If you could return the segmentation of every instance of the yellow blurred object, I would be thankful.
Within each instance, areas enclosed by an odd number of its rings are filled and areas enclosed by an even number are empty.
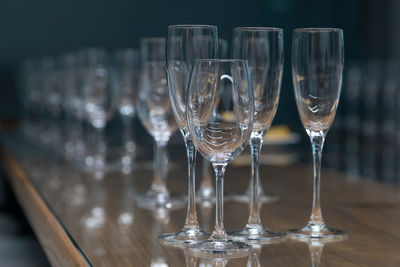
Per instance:
[[[272,127],[268,130],[267,135],[268,137],[273,136],[286,135],[291,134],[291,132],[288,126],[286,125],[277,125]]]
[[[270,128],[267,133],[264,139],[264,143],[267,144],[291,144],[296,143],[300,141],[300,137],[298,133],[293,133],[287,125],[278,125]]]
[[[282,153],[280,154],[262,154],[260,158],[260,165],[267,165],[282,166],[286,166],[294,163],[298,161],[299,156],[295,153]],[[246,166],[250,166],[251,164],[251,155],[247,154],[243,154],[238,156],[235,160],[231,162],[232,166],[239,167]]]
[[[224,120],[232,122],[235,121],[235,117],[234,112],[230,111],[223,111],[222,113],[221,111],[221,116]]]

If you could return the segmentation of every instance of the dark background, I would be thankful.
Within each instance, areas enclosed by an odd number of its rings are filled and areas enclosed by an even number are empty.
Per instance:
[[[218,26],[220,37],[230,40],[233,27],[239,26],[267,26],[282,27],[284,30],[286,62],[280,105],[275,123],[289,123],[294,120],[293,124],[299,126],[292,92],[290,62],[291,29],[302,27],[339,27],[344,29],[345,40],[346,62],[370,58],[389,58],[398,55],[396,48],[400,42],[396,36],[397,16],[400,5],[396,0],[383,0],[379,1],[367,0],[237,0],[228,1],[206,0],[196,0],[192,1],[174,0],[165,1],[157,0],[140,1],[128,0],[109,1],[105,0],[67,1],[41,0],[35,1],[21,0],[0,1],[0,119],[16,119],[21,112],[18,103],[20,98],[17,88],[17,71],[20,64],[24,59],[46,55],[55,55],[68,51],[72,51],[84,46],[100,46],[110,49],[138,45],[140,37],[157,36],[165,36],[166,26],[172,24],[213,24]]]
[[[373,60],[385,61],[398,59],[400,55],[400,1],[394,0],[225,0],[194,0],[190,1],[178,0],[107,0],[0,0],[0,122],[17,121],[22,115],[21,100],[24,96],[18,86],[18,70],[23,60],[30,58],[37,58],[47,55],[55,56],[87,46],[101,46],[110,50],[122,47],[138,46],[140,37],[165,36],[167,24],[212,24],[218,26],[219,36],[230,41],[233,28],[239,26],[268,26],[284,28],[285,50],[285,66],[280,103],[274,124],[286,124],[305,135],[298,118],[292,90],[290,61],[291,53],[291,36],[293,28],[306,27],[338,27],[344,29],[345,51],[345,70],[355,62],[362,66],[367,62]],[[382,180],[400,183],[399,153],[400,139],[396,134],[400,133],[400,127],[397,122],[395,134],[390,133],[393,122],[375,123],[373,129],[385,128],[380,125],[388,125],[390,139],[376,130],[370,135],[364,136],[358,132],[368,133],[368,119],[372,116],[366,115],[366,119],[357,120],[362,127],[355,131],[357,139],[352,139],[346,134],[339,135],[335,129],[331,129],[327,150],[332,152],[324,154],[329,166],[344,170],[349,173]],[[7,262],[9,266],[49,266],[38,244],[5,182],[0,173],[0,257],[1,264]],[[364,114],[369,100],[377,95],[385,95],[380,86],[375,93],[358,107],[356,113]],[[345,117],[338,113],[334,126],[339,129],[347,126]],[[344,112],[348,114],[353,102],[344,100],[343,91],[340,109],[347,106]],[[382,101],[378,108],[371,113],[380,113],[387,102]],[[400,115],[400,97],[396,103],[397,111]],[[385,121],[384,114],[376,120]],[[365,93],[361,85],[360,97]],[[340,147],[334,143],[345,144]],[[344,86],[345,91],[352,90]],[[400,85],[396,90],[400,93]],[[366,78],[371,74],[367,71]]]

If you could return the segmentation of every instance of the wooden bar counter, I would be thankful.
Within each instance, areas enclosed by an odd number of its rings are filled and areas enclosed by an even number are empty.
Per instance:
[[[12,138],[2,140],[1,159],[2,165],[21,205],[53,266],[210,266],[400,266],[400,188],[392,184],[384,184],[366,179],[355,179],[337,171],[323,169],[321,193],[323,213],[327,224],[331,227],[348,231],[351,237],[345,241],[322,244],[318,242],[309,243],[287,240],[280,243],[255,247],[250,256],[232,260],[214,259],[199,259],[187,256],[184,249],[164,247],[159,244],[157,238],[161,233],[178,231],[183,225],[186,209],[149,211],[139,208],[135,200],[137,195],[148,190],[152,178],[151,155],[139,156],[133,168],[124,172],[117,168],[106,173],[93,173],[79,170],[56,156],[51,156],[46,153]],[[260,171],[264,188],[280,197],[278,201],[264,204],[262,208],[262,219],[264,226],[279,231],[301,227],[307,222],[311,208],[312,188],[311,166],[307,164],[296,163],[278,166],[262,165]],[[225,182],[225,225],[228,231],[243,228],[248,216],[248,204],[229,201],[229,195],[243,193],[248,184],[250,172],[249,165],[232,164],[228,167]],[[186,191],[186,161],[183,147],[173,147],[168,175],[168,186],[174,195],[184,195]],[[200,203],[196,206],[202,229],[211,231],[214,224],[214,203]]]

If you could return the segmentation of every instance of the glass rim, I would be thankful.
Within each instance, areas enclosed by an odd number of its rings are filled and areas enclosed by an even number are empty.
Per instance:
[[[196,63],[197,62],[210,62],[227,63],[244,62],[247,62],[247,59],[196,59],[192,60]]]
[[[174,25],[170,25],[166,28],[171,29],[180,29],[187,28],[189,29],[194,28],[192,29],[201,28],[208,29],[213,28],[217,29],[217,26],[215,25],[196,24],[195,24],[176,24]]]
[[[294,29],[293,32],[305,32],[309,33],[324,32],[343,32],[343,29],[339,28],[296,28],[298,29]]]
[[[246,26],[244,27],[236,27],[235,26],[234,31],[252,31],[269,32],[279,32],[283,31],[283,29],[278,27],[260,27]]]

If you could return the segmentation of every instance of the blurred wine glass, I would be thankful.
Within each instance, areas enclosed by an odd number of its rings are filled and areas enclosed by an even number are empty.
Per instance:
[[[106,124],[113,114],[115,109],[114,89],[112,85],[111,76],[111,69],[105,50],[98,48],[89,48],[81,50],[80,55],[81,66],[80,69],[82,91],[84,104],[85,116],[94,129],[93,136],[89,137],[92,142],[92,147],[91,157],[87,158],[85,163],[90,167],[94,169],[104,169],[106,166],[106,146],[104,132]]]
[[[170,197],[166,182],[166,174],[168,161],[167,158],[167,144],[171,136],[177,129],[177,125],[174,118],[168,92],[167,77],[165,63],[165,38],[143,38],[141,41],[141,69],[137,105],[137,109],[138,115],[144,127],[154,139],[154,164],[153,166],[154,176],[150,191],[149,189],[144,196],[138,196],[138,206],[151,209],[158,208],[171,208],[181,206],[183,202]]]
[[[61,60],[62,82],[62,86],[64,94],[63,104],[64,108],[66,140],[64,150],[67,159],[78,162],[83,159],[85,151],[85,144],[83,138],[83,125],[84,113],[82,89],[79,84],[78,61],[76,53],[69,53],[62,56]]]
[[[21,95],[24,96],[23,101],[23,133],[27,139],[31,139],[35,138],[39,136],[40,130],[40,121],[41,117],[40,110],[41,103],[39,86],[40,72],[39,65],[40,65],[38,61],[33,59],[28,59],[23,62],[22,66],[20,84],[22,91]]]
[[[133,125],[133,120],[135,113],[135,108],[136,98],[139,76],[139,56],[138,51],[132,48],[128,48],[124,49],[116,50],[114,57],[115,71],[115,79],[117,106],[122,119],[122,148],[121,163],[123,166],[127,165],[131,165],[132,161],[135,156],[136,148],[136,144],[134,140]]]

